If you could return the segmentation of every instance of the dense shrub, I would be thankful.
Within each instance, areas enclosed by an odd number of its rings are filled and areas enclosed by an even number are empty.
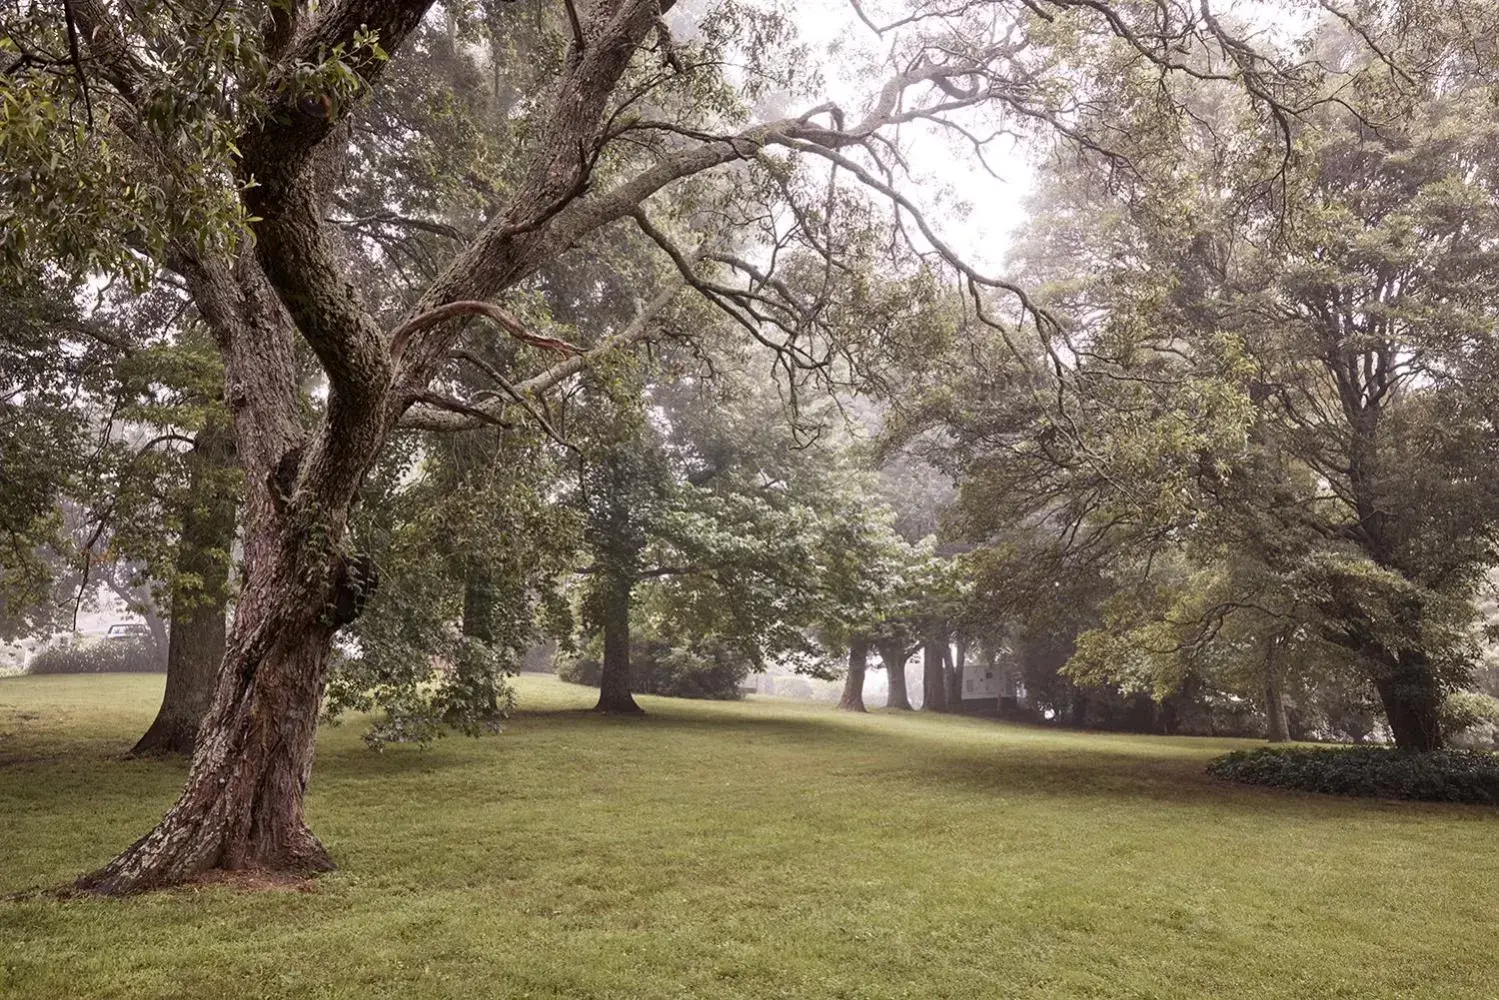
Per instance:
[[[129,673],[161,672],[166,669],[165,657],[150,644],[140,639],[104,641],[81,647],[52,647],[37,653],[28,664],[27,671],[31,675]]]
[[[1284,747],[1233,752],[1210,761],[1207,769],[1212,775],[1241,782],[1302,791],[1354,796],[1490,804],[1499,804],[1499,754],[1476,750],[1445,750],[1427,753],[1411,753],[1385,747],[1316,748]]]
[[[675,648],[667,643],[647,640],[631,642],[631,686],[635,693],[715,700],[732,700],[742,697],[741,686],[751,667],[747,660],[722,647],[691,650]],[[592,642],[576,655],[558,657],[557,676],[564,681],[596,687],[600,684],[602,666],[598,642]]]
[[[558,678],[566,682],[585,686],[600,687],[602,666],[600,658],[592,650],[584,650],[574,655],[563,654],[557,657],[555,671]]]

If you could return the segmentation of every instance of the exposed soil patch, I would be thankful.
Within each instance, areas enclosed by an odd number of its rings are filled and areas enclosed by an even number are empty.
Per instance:
[[[190,890],[197,887],[212,887],[221,886],[249,892],[274,891],[312,893],[316,891],[316,884],[313,878],[284,873],[250,870],[213,870],[199,875],[176,887],[172,891]]]

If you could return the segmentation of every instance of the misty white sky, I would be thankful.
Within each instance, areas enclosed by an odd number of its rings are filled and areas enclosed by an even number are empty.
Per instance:
[[[933,126],[907,126],[900,135],[916,182],[905,189],[929,210],[927,215],[941,237],[989,274],[1003,273],[1005,256],[1018,230],[1028,219],[1026,201],[1035,186],[1037,152],[1007,138],[995,139],[985,151],[983,166],[967,142]],[[884,75],[879,71],[892,36],[880,37],[854,13],[853,0],[804,0],[789,5],[801,39],[810,47],[827,84],[825,98],[833,100],[852,115],[868,105]],[[1253,25],[1247,37],[1270,48],[1286,44],[1309,29],[1320,11],[1315,0],[1213,0],[1214,13],[1236,23]],[[862,8],[873,22],[884,25],[910,7],[908,0],[862,0]]]
[[[967,143],[931,126],[907,126],[899,133],[916,183],[906,190],[928,209],[928,217],[942,237],[980,267],[992,273],[999,271],[1013,231],[1026,219],[1024,201],[1032,189],[1034,173],[1026,151],[1007,138],[994,140],[984,158],[997,177],[985,170]],[[827,83],[826,96],[855,116],[868,105],[885,74],[880,70],[892,39],[880,37],[857,17],[849,0],[808,0],[794,4],[796,26],[803,41],[812,49]],[[865,3],[864,8],[877,23],[884,23],[880,6],[895,8],[907,5]]]

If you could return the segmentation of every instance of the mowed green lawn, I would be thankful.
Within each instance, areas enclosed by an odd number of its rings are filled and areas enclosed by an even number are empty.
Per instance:
[[[304,891],[192,888],[127,900],[0,902],[0,996],[6,999],[306,997],[827,998],[1485,998],[1499,997],[1499,825],[1492,810],[1298,796],[1220,784],[1201,773],[1205,759],[1237,743],[1055,732],[920,715],[849,717],[823,707],[768,700],[723,705],[645,698],[646,719],[594,718],[588,691],[529,676],[521,681],[523,713],[500,736],[369,753],[356,723],[324,731],[308,813],[343,868]],[[150,719],[160,677],[0,679],[0,893],[65,882],[146,831],[175,795],[183,766],[114,760]]]

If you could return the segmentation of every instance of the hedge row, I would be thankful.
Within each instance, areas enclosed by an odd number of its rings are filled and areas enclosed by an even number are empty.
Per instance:
[[[1289,747],[1236,751],[1215,759],[1207,766],[1210,774],[1234,781],[1302,791],[1352,796],[1486,804],[1499,804],[1499,754],[1482,750],[1447,750],[1425,753],[1410,753],[1387,747],[1319,748]]]
[[[36,654],[27,665],[27,673],[34,675],[161,672],[166,669],[165,657],[144,641],[132,639],[105,641],[82,647],[69,648],[55,647],[46,649]]]

